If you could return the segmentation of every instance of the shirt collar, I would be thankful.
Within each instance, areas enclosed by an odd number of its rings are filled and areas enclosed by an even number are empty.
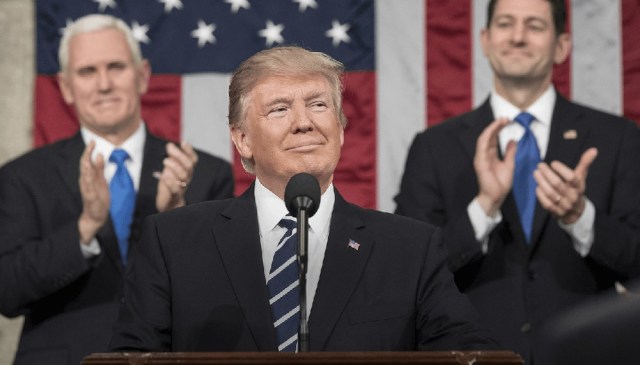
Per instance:
[[[269,232],[274,229],[281,219],[288,214],[284,201],[269,190],[256,178],[254,193],[257,208],[260,236],[263,237]],[[335,194],[332,183],[322,195],[320,201],[320,205],[317,211],[309,220],[309,227],[311,231],[320,232],[328,226],[335,200]]]
[[[555,104],[556,96],[556,92],[553,86],[549,85],[547,89],[526,111],[533,115],[537,121],[548,127],[551,123],[553,108]],[[495,118],[505,117],[512,121],[522,111],[497,93],[494,88],[491,93],[490,102]]]
[[[107,163],[110,156],[114,149],[120,148],[126,151],[132,161],[140,162],[141,163],[143,155],[143,150],[146,139],[146,128],[144,122],[142,122],[137,130],[119,146],[116,146],[104,138],[82,126],[80,130],[85,146],[92,140],[96,142],[96,146],[92,154],[92,159],[95,159],[98,153],[101,153]]]

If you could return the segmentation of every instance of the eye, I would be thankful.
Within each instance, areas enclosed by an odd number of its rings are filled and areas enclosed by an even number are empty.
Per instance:
[[[127,66],[125,63],[121,62],[113,62],[108,65],[109,70],[124,70]]]
[[[328,109],[328,104],[323,101],[316,101],[311,104],[311,107],[312,111],[321,112],[319,111],[324,111]]]
[[[80,76],[89,76],[95,73],[96,72],[96,68],[94,67],[83,67],[78,69],[77,69],[76,73]]]
[[[277,106],[279,107],[272,108],[268,113],[270,117],[278,118],[283,117],[285,116],[288,110],[286,107],[282,106]]]

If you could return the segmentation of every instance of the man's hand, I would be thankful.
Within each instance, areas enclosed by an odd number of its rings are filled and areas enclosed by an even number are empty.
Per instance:
[[[83,205],[83,209],[78,222],[81,243],[87,245],[94,238],[98,231],[106,222],[108,218],[110,205],[110,193],[104,175],[104,157],[99,153],[94,162],[90,159],[95,146],[95,141],[91,141],[85,149],[80,160],[79,186]]]
[[[545,163],[540,163],[534,174],[537,183],[536,194],[538,200],[543,207],[565,224],[571,224],[576,222],[583,212],[585,204],[584,192],[586,188],[586,180],[588,173],[588,169],[597,156],[598,152],[596,148],[589,148],[582,155],[578,164],[575,169],[571,169],[559,161],[554,161],[549,165]]]
[[[158,186],[156,200],[156,208],[161,212],[185,205],[186,204],[184,196],[188,185],[190,183],[198,157],[196,153],[188,143],[183,141],[179,147],[172,143],[168,143],[166,147],[167,155],[163,162],[164,167],[161,173],[156,176],[158,179]]]
[[[506,149],[503,160],[500,159],[498,153],[498,146],[499,142],[498,135],[501,129],[509,123],[508,119],[502,118],[496,120],[486,127],[484,131],[478,137],[474,159],[474,168],[477,176],[479,188],[479,192],[476,198],[478,202],[488,216],[494,217],[497,213],[512,187],[515,164],[515,158],[516,146],[515,141],[510,141]]]

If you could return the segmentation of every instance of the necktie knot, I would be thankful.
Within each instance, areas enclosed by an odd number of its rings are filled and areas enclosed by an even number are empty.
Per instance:
[[[531,124],[535,118],[534,117],[533,115],[527,112],[522,112],[516,116],[514,120],[521,125],[526,129],[529,129]]]
[[[121,149],[114,149],[109,158],[109,161],[115,163],[118,167],[124,164],[124,163],[129,157],[128,153],[125,150]]]

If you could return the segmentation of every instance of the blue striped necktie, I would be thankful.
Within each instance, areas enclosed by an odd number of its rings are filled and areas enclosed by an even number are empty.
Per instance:
[[[514,120],[524,127],[525,133],[518,143],[515,161],[515,169],[513,185],[513,192],[515,201],[519,214],[520,220],[527,243],[531,243],[531,237],[536,201],[535,189],[537,185],[535,180],[533,174],[540,160],[540,154],[536,139],[530,128],[531,123],[535,119],[530,113],[522,112]]]
[[[125,161],[130,158],[127,152],[121,149],[115,149],[110,156],[109,161],[115,163],[117,167],[114,175],[110,183],[110,198],[111,196],[110,214],[114,227],[123,264],[127,265],[127,258],[131,225],[135,206],[136,194],[132,179],[125,165]]]
[[[298,344],[299,310],[299,269],[297,261],[297,223],[293,217],[285,217],[277,224],[287,230],[279,242],[273,259],[267,283],[277,339],[278,351],[285,352],[295,352]]]

